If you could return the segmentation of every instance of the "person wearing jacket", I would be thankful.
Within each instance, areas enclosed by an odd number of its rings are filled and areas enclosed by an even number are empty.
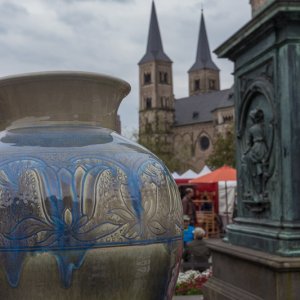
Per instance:
[[[183,270],[185,271],[190,269],[197,270],[201,272],[202,272],[209,268],[210,267],[209,260],[211,254],[210,250],[207,246],[203,238],[205,236],[205,232],[202,228],[198,227],[197,226],[193,232],[194,234],[194,240],[186,244],[186,247],[183,254],[183,259],[184,261],[183,266]]]
[[[196,210],[195,205],[192,200],[192,198],[194,195],[194,191],[192,188],[188,188],[185,190],[185,194],[183,198],[182,197],[183,214],[189,216],[191,225],[195,225],[196,221]]]

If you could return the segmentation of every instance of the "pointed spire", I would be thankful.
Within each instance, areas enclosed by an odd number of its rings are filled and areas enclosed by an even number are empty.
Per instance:
[[[188,72],[190,72],[202,69],[208,69],[219,70],[219,69],[212,60],[207,35],[204,17],[203,11],[203,7],[201,10],[201,18],[199,34],[197,52],[196,56],[196,60],[192,67],[190,68]]]
[[[154,1],[152,3],[152,8],[150,22],[148,37],[148,41],[147,46],[146,53],[140,61],[139,64],[142,64],[147,62],[159,60],[160,61],[172,62],[168,56],[164,53],[159,27]]]

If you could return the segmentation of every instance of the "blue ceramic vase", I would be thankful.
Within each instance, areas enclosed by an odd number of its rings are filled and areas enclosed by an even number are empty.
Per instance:
[[[129,93],[130,87],[125,81],[97,74],[78,72],[49,72],[30,74],[0,79],[0,179],[0,299],[47,300],[56,299],[147,300],[172,299],[182,251],[182,208],[177,188],[169,172],[161,161],[146,149],[114,132],[117,117],[116,113],[121,100]]]

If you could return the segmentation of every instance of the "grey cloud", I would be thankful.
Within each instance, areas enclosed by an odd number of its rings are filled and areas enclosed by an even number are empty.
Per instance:
[[[7,34],[8,30],[7,29],[4,25],[0,25],[0,35]]]
[[[27,1],[11,0],[0,0],[0,50],[1,64],[0,75],[47,70],[77,70],[99,72],[122,78],[130,83],[132,87],[132,91],[122,103],[119,110],[123,128],[137,128],[139,95],[138,84],[138,68],[137,64],[145,52],[146,47],[151,5],[151,1],[147,0],[34,0]],[[174,93],[177,98],[183,97],[188,94],[188,80],[187,71],[192,64],[195,58],[201,10],[198,0],[169,0],[159,1],[155,1],[165,51],[173,61]],[[205,6],[205,17],[210,43],[211,51],[247,21],[251,12],[247,0],[207,0]],[[232,83],[232,64],[224,60],[218,60],[214,57],[216,64],[221,68],[222,85],[223,89]],[[235,14],[236,6],[247,7],[239,10],[239,14]]]
[[[19,18],[23,18],[28,16],[29,15],[27,10],[23,7],[19,5],[17,5],[13,3],[8,2],[4,2],[0,4],[0,34],[8,34],[10,30],[10,27],[8,26],[9,22],[11,24],[15,24],[12,22],[16,22]]]
[[[9,2],[4,2],[0,4],[0,12],[1,16],[3,16],[7,18],[11,18],[18,17],[21,15],[28,15],[28,11],[23,6],[19,5]],[[12,20],[13,22],[13,19]]]
[[[86,13],[82,13],[78,12],[72,13],[65,12],[61,14],[60,15],[59,17],[61,21],[69,25],[74,27],[78,27],[84,25],[86,25],[96,20],[96,18],[94,15]]]

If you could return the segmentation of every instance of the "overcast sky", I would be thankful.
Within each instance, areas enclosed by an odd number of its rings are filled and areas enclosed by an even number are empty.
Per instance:
[[[131,94],[123,100],[119,110],[121,117],[123,134],[128,135],[138,127],[138,62],[145,53],[152,0],[4,0],[0,0],[0,77],[20,73],[53,70],[75,70],[97,72],[122,78],[130,83],[132,88]],[[201,10],[201,3],[203,3],[207,31],[211,50],[215,49],[250,19],[251,11],[248,0],[156,0],[155,4],[165,53],[173,60],[174,93],[176,98],[188,96],[188,81],[187,70],[191,67],[195,60]],[[213,54],[213,60],[221,70],[221,89],[227,88],[232,85],[233,79],[230,74],[233,69],[232,64],[226,60],[217,58]]]

